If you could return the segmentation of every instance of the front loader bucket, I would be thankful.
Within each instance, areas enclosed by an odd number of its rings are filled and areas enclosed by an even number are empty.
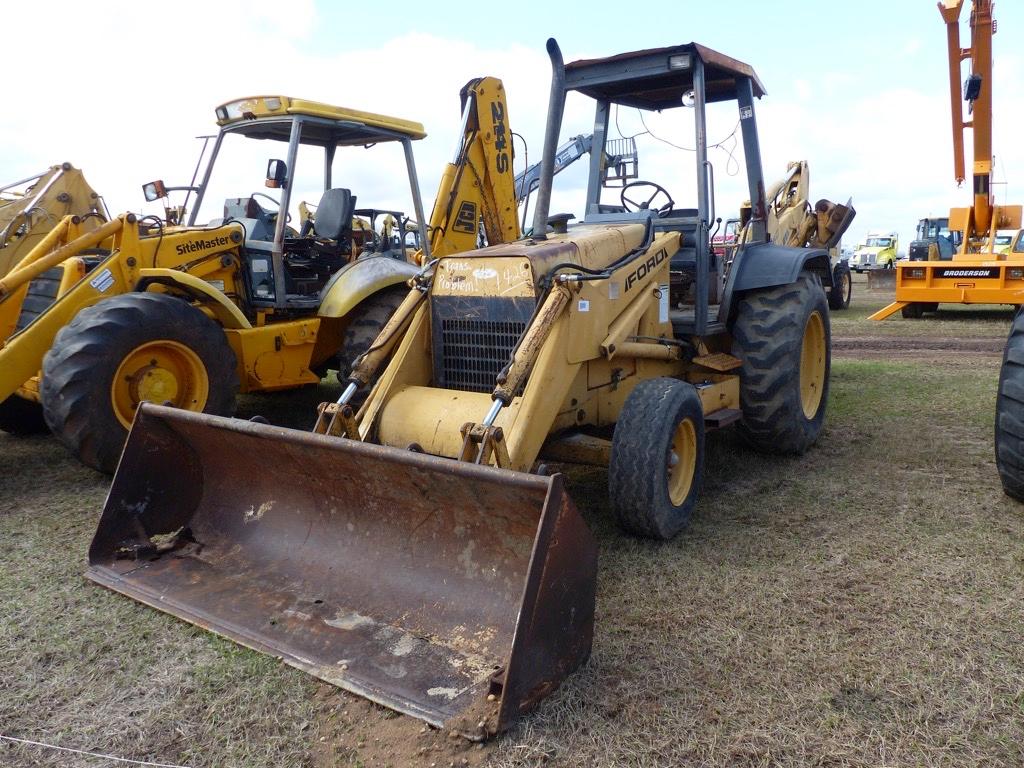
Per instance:
[[[356,441],[144,404],[138,411],[89,552],[89,579],[284,661],[326,681],[407,714],[478,740],[505,729],[586,660],[591,648],[596,577],[596,543],[563,487],[561,476],[544,477],[474,465]]]

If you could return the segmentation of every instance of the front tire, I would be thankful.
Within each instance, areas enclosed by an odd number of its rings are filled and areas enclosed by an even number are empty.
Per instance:
[[[1024,316],[1019,314],[1014,318],[1004,351],[997,392],[995,427],[995,446],[996,464],[1005,494],[1019,501],[1024,501]]]
[[[137,406],[144,400],[217,415],[233,415],[238,384],[234,355],[222,327],[181,299],[158,293],[132,293],[109,298],[79,312],[57,335],[43,362],[40,392],[45,420],[50,429],[83,463],[104,473],[114,473]]]
[[[639,383],[626,400],[614,431],[609,469],[609,490],[611,502],[620,526],[629,532],[642,537],[666,540],[672,538],[688,524],[703,481],[704,449],[704,414],[699,396],[692,385],[672,378],[656,378]]]
[[[829,387],[831,351],[830,323],[826,299],[819,277],[803,271],[795,283],[748,292],[741,300],[732,330],[733,339],[732,354],[742,361],[740,372],[740,397],[743,416],[737,428],[754,448],[772,453],[802,454],[817,440],[823,427]]]

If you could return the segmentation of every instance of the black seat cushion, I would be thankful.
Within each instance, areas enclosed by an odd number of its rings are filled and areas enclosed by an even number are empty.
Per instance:
[[[318,206],[314,220],[314,233],[319,238],[333,240],[341,240],[350,232],[352,217],[356,202],[356,198],[348,189],[340,188],[325,190]]]

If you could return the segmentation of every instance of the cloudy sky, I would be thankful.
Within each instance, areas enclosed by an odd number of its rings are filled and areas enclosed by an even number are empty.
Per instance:
[[[213,107],[242,95],[281,93],[419,120],[429,136],[417,145],[417,164],[428,211],[443,167],[452,155],[459,131],[458,89],[473,76],[501,77],[507,88],[511,128],[526,141],[516,143],[517,167],[539,159],[550,72],[543,46],[547,37],[556,36],[567,60],[696,41],[754,65],[769,93],[757,106],[766,179],[781,177],[788,160],[808,159],[812,172],[812,196],[854,200],[858,215],[845,242],[852,246],[869,230],[898,230],[905,245],[918,218],[969,203],[969,194],[953,182],[944,28],[933,0],[859,0],[852,2],[726,0],[588,4],[530,0],[495,5],[391,0],[370,17],[366,3],[252,0],[179,1],[171,5],[97,0],[89,3],[55,0],[4,5],[5,108],[0,113],[0,181],[12,181],[66,159],[82,169],[113,211],[147,210],[139,185],[154,178],[181,185],[189,181],[201,145],[194,137],[215,132]],[[999,202],[1019,202],[1024,184],[1024,144],[1019,139],[1024,109],[1024,58],[1012,41],[1024,35],[1024,8],[1018,0],[1000,0],[996,6],[995,145]],[[693,172],[692,140],[692,112],[680,109],[641,121],[635,110],[621,110],[612,128],[627,136],[639,133],[640,177],[666,185],[685,206]],[[718,215],[730,215],[745,197],[741,149],[728,139],[737,121],[733,107],[710,115],[709,140],[724,142],[714,153]],[[354,161],[344,184],[358,193],[360,205],[402,205],[408,195],[398,156]],[[579,213],[586,173],[582,163],[558,177],[554,209]],[[569,102],[562,137],[591,132],[593,108],[581,98]],[[239,173],[235,197],[258,191],[269,150]]]

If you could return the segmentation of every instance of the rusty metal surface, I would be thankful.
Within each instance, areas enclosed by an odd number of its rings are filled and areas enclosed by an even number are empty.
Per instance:
[[[695,42],[677,45],[622,53],[602,58],[577,60],[564,65],[570,89],[574,88],[571,76],[582,70],[616,64],[628,64],[632,60],[651,58],[667,60],[670,56],[681,53],[696,53],[705,64],[705,75],[708,101],[735,99],[735,80],[744,76],[751,78],[754,95],[759,98],[766,95],[765,87],[756,73],[750,65]],[[674,106],[681,102],[679,98],[671,99],[666,93],[653,90],[646,98],[655,103],[669,102]],[[693,79],[690,70],[680,70],[671,73],[678,87]],[[591,90],[581,86],[581,92],[587,93]],[[606,88],[614,88],[614,84],[604,84]]]
[[[596,575],[596,544],[557,477],[550,478],[481,467],[376,445],[144,404],[136,418],[89,553],[92,580],[289,663],[331,683],[428,722],[481,738],[503,729],[553,689],[589,656]]]

